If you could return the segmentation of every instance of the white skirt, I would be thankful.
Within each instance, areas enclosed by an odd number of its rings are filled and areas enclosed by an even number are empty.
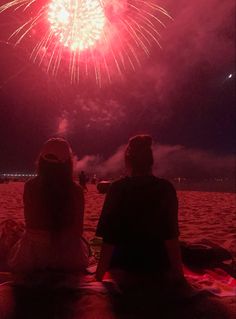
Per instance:
[[[87,242],[81,237],[70,232],[64,233],[59,236],[53,236],[49,231],[35,230],[27,229],[23,236],[12,248],[8,256],[8,264],[12,271],[17,272],[29,272],[50,269],[61,271],[83,271],[88,266],[89,252],[89,247]]]

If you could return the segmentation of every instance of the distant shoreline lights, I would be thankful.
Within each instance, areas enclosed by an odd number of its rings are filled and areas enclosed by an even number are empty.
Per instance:
[[[15,177],[13,178],[20,177],[36,177],[37,175],[38,174],[34,174],[20,173],[2,173],[4,174],[0,174],[0,177],[8,178],[11,177],[9,178]]]

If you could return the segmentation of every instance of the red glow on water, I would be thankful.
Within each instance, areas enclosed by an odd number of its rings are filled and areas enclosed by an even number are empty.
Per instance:
[[[53,32],[58,38],[61,43],[73,51],[82,51],[94,46],[101,37],[105,24],[106,19],[105,18],[104,10],[99,0],[52,0],[49,6],[48,13],[48,18]]]

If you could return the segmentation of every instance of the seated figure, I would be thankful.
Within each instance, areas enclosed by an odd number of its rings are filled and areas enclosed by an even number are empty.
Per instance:
[[[105,272],[113,269],[124,270],[126,281],[134,275],[137,279],[146,275],[162,278],[173,287],[179,287],[187,293],[190,288],[184,277],[182,266],[180,248],[178,238],[179,234],[178,219],[178,202],[175,189],[169,181],[157,177],[152,174],[153,156],[151,145],[153,139],[148,135],[139,135],[130,139],[125,152],[125,162],[128,174],[127,176],[112,183],[107,194],[97,228],[96,235],[102,237],[103,241],[100,258],[96,273],[96,277],[99,281],[103,280]]]
[[[84,271],[88,264],[88,245],[82,237],[83,231],[84,205],[84,197],[82,188],[73,179],[73,171],[72,152],[70,146],[64,139],[58,138],[51,138],[42,147],[38,160],[37,167],[38,175],[25,183],[23,199],[24,201],[24,215],[26,228],[22,237],[14,246],[9,254],[8,263],[11,269],[15,273],[26,274],[36,272],[52,271],[65,272],[77,272]]]

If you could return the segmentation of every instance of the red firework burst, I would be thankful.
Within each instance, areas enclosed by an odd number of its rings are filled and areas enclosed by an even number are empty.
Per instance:
[[[111,81],[113,74],[123,76],[124,71],[130,68],[134,69],[139,65],[142,54],[149,55],[151,47],[155,44],[159,46],[159,27],[164,25],[160,18],[166,16],[170,18],[167,12],[150,0],[49,0],[43,5],[38,2],[41,0],[13,0],[0,7],[0,13],[11,8],[24,10],[24,17],[29,13],[27,19],[11,34],[10,38],[16,38],[15,45],[20,44],[23,39],[32,38],[37,39],[36,44],[32,50],[31,55],[33,61],[46,66],[46,70],[56,76],[60,67],[68,64],[72,82],[78,82],[81,77],[91,74],[100,86],[104,77]]]

